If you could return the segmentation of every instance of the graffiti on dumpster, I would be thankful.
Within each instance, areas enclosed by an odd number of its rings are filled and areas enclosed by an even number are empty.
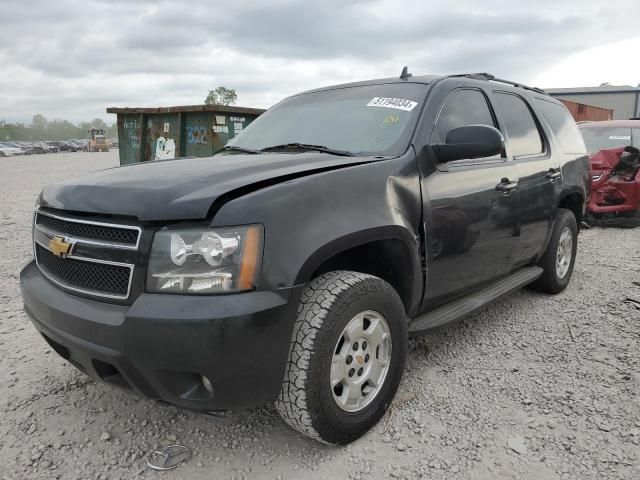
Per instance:
[[[142,125],[138,119],[126,119],[123,123],[125,136],[128,144],[132,149],[137,150],[140,146],[140,129]]]
[[[187,143],[192,144],[207,144],[206,133],[207,129],[203,126],[196,126],[192,127],[187,125]]]
[[[156,143],[155,155],[154,160],[172,159],[175,158],[175,151],[176,147],[174,139],[169,138],[167,139],[161,135],[157,140]]]

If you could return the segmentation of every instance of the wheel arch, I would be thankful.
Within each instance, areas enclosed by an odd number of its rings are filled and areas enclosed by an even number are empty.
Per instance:
[[[560,198],[558,208],[563,208],[571,211],[575,216],[579,231],[584,216],[585,204],[585,198],[583,192],[579,191],[566,191]]]
[[[349,270],[374,275],[388,282],[398,293],[404,305],[408,317],[415,313],[421,300],[423,285],[422,267],[420,261],[418,240],[406,229],[399,226],[385,226],[352,233],[329,242],[318,249],[305,261],[296,278],[296,284],[303,284],[324,273],[336,270]]]

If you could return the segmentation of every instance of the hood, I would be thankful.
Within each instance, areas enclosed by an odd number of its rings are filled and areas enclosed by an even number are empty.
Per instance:
[[[132,216],[141,221],[193,220],[206,218],[214,201],[220,197],[240,189],[245,192],[294,177],[308,175],[318,171],[340,168],[378,160],[372,157],[342,157],[316,152],[299,153],[225,154],[203,158],[192,158],[147,162],[112,168],[74,177],[64,181],[46,186],[41,193],[40,202],[41,206],[80,212]]]

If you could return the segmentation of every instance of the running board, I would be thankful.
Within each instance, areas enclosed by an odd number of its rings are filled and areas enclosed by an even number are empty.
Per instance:
[[[411,320],[409,324],[409,335],[416,336],[423,334],[428,331],[462,319],[503,296],[521,288],[526,285],[531,283],[542,275],[543,269],[539,267],[533,266],[524,268],[493,284],[465,297],[453,301],[426,313]]]

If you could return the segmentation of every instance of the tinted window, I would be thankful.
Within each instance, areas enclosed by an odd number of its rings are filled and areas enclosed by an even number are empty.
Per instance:
[[[476,90],[468,90],[454,90],[447,98],[438,119],[433,133],[431,139],[431,143],[436,144],[445,143],[447,133],[451,130],[458,127],[470,125],[486,125],[496,127],[491,112],[484,94]]]
[[[503,93],[497,93],[495,97],[495,103],[498,114],[506,126],[507,133],[513,154],[515,157],[527,155],[533,155],[543,153],[543,143],[538,129],[530,111],[524,100],[517,96]]]
[[[554,103],[540,99],[536,99],[536,102],[541,111],[543,116],[549,124],[556,137],[560,147],[564,153],[573,153],[584,154],[586,150],[582,137],[574,120],[567,109],[563,105]]]

